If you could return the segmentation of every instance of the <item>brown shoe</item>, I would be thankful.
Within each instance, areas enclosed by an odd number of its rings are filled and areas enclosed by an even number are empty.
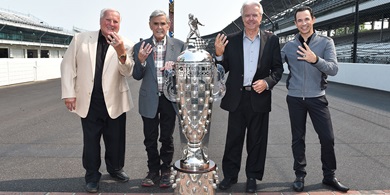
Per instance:
[[[142,180],[141,185],[144,187],[149,187],[154,186],[157,181],[158,181],[160,177],[158,172],[148,172],[148,175]]]

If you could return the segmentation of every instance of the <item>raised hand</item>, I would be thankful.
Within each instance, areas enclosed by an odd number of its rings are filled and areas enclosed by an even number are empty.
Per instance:
[[[227,40],[227,36],[223,34],[221,34],[219,33],[216,38],[214,43],[215,47],[216,56],[220,56],[224,54],[225,48],[229,41]]]

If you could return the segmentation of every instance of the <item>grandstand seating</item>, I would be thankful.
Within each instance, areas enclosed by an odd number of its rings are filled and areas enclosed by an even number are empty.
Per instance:
[[[355,3],[355,0],[316,0],[318,1],[313,1],[313,3],[308,5],[308,6],[312,7],[314,13],[316,17],[336,11],[352,5]],[[294,20],[294,12],[292,11],[285,15],[283,20],[279,20],[281,21],[278,23],[279,28],[282,28],[287,27],[292,25]],[[360,0],[360,3],[364,2],[369,0]],[[299,4],[296,8],[300,6]]]
[[[360,63],[384,64],[390,64],[390,45],[389,43],[385,43],[381,42],[383,43],[374,43],[358,44],[357,47],[357,62]],[[352,62],[352,49],[353,45],[351,44],[347,44],[343,45],[338,45],[336,46],[336,50],[338,61],[343,62]]]
[[[359,32],[358,37],[357,50],[358,62],[371,63],[390,64],[390,51],[389,47],[390,37],[390,29],[386,28],[381,31],[379,30],[371,30]],[[280,11],[284,6],[278,6],[278,12],[273,12],[268,9],[268,15],[278,23],[279,29],[281,29],[293,26],[294,14],[294,9],[303,5],[308,5],[312,8],[316,17],[326,16],[327,15],[338,10],[344,9],[347,7],[353,7],[356,1],[354,0],[317,0],[313,1],[293,1],[298,4],[289,5],[284,11]],[[332,36],[336,45],[339,62],[352,62],[353,34],[347,34],[343,35]],[[237,19],[223,29],[221,32],[228,35],[234,33],[243,29],[243,24],[241,19],[239,16]],[[339,28],[338,24],[342,27],[347,26],[353,26],[353,18],[344,24],[334,23],[328,23],[323,26],[316,26],[326,30]],[[206,50],[213,54],[214,50],[214,39],[218,32],[208,35],[202,37],[208,40],[209,45]],[[294,33],[287,32],[278,34],[280,36],[281,48],[286,41],[293,37]],[[267,20],[263,20],[262,29],[270,29],[271,23]],[[278,1],[264,0],[261,3],[268,6],[276,4]],[[364,3],[374,0],[360,0],[359,3]],[[363,18],[367,21],[375,21],[374,18]],[[388,22],[388,16],[384,16],[386,17]]]
[[[46,28],[54,30],[60,31],[64,30],[62,29],[64,28],[51,26],[42,21],[35,17],[31,15],[26,15],[12,11],[3,9],[0,8],[0,20],[3,20],[17,23],[30,25],[38,27]]]
[[[69,31],[65,31],[60,27],[51,26],[39,19],[33,16],[20,13],[13,11],[0,8],[0,58],[58,58],[62,56],[73,37],[74,33]],[[20,47],[21,44],[24,47]]]
[[[358,37],[358,43],[366,43],[385,42],[389,42],[390,40],[390,29],[383,29],[381,33],[381,30],[371,30],[363,32],[359,32]],[[345,44],[349,44],[353,42],[354,41],[353,38],[352,34],[344,34],[346,35],[334,36],[332,37],[335,43],[341,45]],[[381,38],[381,34],[382,32],[382,36]]]
[[[62,45],[68,45],[74,33],[64,31],[63,28],[51,26],[35,17],[31,15],[27,15],[8,10],[2,9],[0,7],[0,24],[5,24],[0,32],[0,39],[6,40],[21,41],[41,43],[57,44]],[[23,24],[24,26],[20,25]]]

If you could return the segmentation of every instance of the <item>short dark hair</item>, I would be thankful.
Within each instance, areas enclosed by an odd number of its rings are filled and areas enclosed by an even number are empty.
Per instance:
[[[314,18],[314,16],[313,12],[311,8],[307,6],[301,6],[303,7],[299,7],[295,12],[294,17],[294,22],[296,20],[296,16],[298,12],[300,12],[308,10],[309,11],[312,18]]]

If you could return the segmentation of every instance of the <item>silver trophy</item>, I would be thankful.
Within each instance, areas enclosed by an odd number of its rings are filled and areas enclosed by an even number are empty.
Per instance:
[[[175,190],[175,194],[195,195],[196,194],[214,194],[219,182],[216,163],[208,158],[208,144],[210,129],[212,109],[213,102],[222,98],[225,93],[225,73],[223,68],[220,64],[215,65],[212,57],[205,49],[206,44],[204,40],[197,36],[196,39],[188,39],[188,48],[179,55],[175,64],[175,69],[165,71],[164,75],[165,79],[164,88],[164,93],[167,98],[172,101],[177,102],[179,111],[179,123],[181,131],[182,153],[182,158],[174,163],[172,170],[171,180],[172,186]]]

